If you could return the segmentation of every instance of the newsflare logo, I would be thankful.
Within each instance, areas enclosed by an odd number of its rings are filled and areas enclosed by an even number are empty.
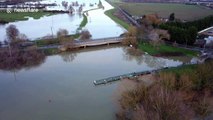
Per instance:
[[[22,12],[38,12],[39,10],[38,9],[30,8],[17,8],[11,9],[13,8],[7,8],[6,11],[8,13],[17,12],[15,13]]]
[[[13,10],[11,8],[7,8],[6,11],[8,13],[12,13]]]

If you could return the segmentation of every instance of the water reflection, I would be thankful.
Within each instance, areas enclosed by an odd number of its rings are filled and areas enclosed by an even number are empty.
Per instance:
[[[125,47],[121,49],[123,49],[123,59],[129,61],[134,61],[134,60],[136,61],[138,65],[145,64],[147,64],[149,67],[154,68],[160,68],[165,66],[166,64],[167,66],[165,59],[154,57],[150,55],[146,54],[139,55],[135,55],[131,54],[130,50],[129,52],[130,48],[126,47]]]
[[[77,56],[77,52],[73,51],[75,52],[64,52],[59,54],[64,62],[72,62],[75,58]]]

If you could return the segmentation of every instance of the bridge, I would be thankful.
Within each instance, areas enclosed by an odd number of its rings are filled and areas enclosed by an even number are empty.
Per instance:
[[[75,40],[72,44],[64,45],[53,46],[53,47],[57,47],[58,48],[62,51],[65,51],[70,48],[70,49],[75,48],[84,48],[89,47],[100,46],[104,45],[117,44],[122,42],[122,40],[126,39],[123,37],[110,37],[108,38],[95,39],[85,40]]]
[[[94,46],[107,45],[112,44],[121,43],[124,38],[125,37],[113,37],[109,38],[105,38],[99,39],[95,39],[83,41],[76,41],[75,43],[75,47],[83,47],[84,48]]]

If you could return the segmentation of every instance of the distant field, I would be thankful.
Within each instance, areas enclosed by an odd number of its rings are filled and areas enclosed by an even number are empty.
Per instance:
[[[45,12],[21,12],[17,13],[13,12],[12,13],[0,12],[0,20],[6,21],[9,22],[19,21],[24,20],[28,20],[27,16],[28,17],[33,17],[35,19],[39,19],[41,17],[47,15],[45,16],[53,15],[53,13]]]
[[[139,16],[147,14],[157,13],[160,17],[167,18],[171,13],[175,13],[176,18],[178,18],[182,20],[193,20],[202,18],[209,15],[213,15],[213,11],[212,9],[208,9],[204,7],[195,5],[176,4],[162,3],[127,3],[119,2],[121,3],[116,3],[118,4],[124,9],[130,13],[130,14],[134,15]]]

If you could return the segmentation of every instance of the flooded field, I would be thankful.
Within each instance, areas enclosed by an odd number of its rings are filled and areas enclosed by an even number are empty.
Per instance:
[[[6,39],[6,29],[9,25],[13,24],[14,25],[19,29],[20,33],[24,34],[29,38],[33,40],[39,38],[46,36],[56,35],[57,31],[60,29],[67,29],[69,32],[69,34],[75,34],[80,24],[83,19],[82,13],[75,12],[75,13],[71,15],[69,14],[58,14],[50,16],[44,16],[39,19],[36,19],[30,18],[26,21],[22,21],[12,22],[8,24],[4,25],[0,25],[0,41],[2,41]],[[118,25],[104,14],[105,10],[112,9],[113,7],[105,1],[101,1],[104,7],[104,9],[99,9],[91,11],[89,13],[87,26],[82,29],[86,29],[90,31],[92,35],[92,38],[114,37],[118,36],[124,32],[126,30],[122,28],[122,27]],[[85,4],[84,8],[83,6],[83,11],[92,9],[97,7],[98,0],[93,0],[89,1],[85,0],[80,0],[78,4]],[[57,0],[59,1],[45,1],[52,3],[52,2],[57,3],[58,6],[53,7],[49,7],[46,9],[57,10],[62,10],[64,9],[62,5],[61,4],[62,0]],[[78,9],[78,7],[74,7],[74,9]],[[70,5],[72,1],[69,1]],[[91,7],[90,4],[94,4]]]

